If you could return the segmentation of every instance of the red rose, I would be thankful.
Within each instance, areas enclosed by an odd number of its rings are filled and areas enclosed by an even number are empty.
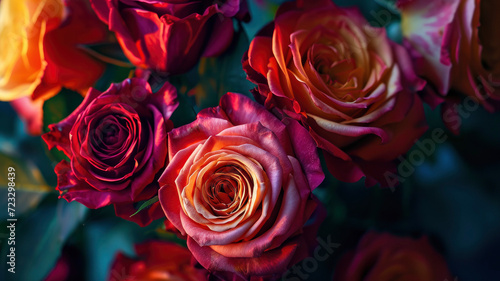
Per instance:
[[[304,226],[317,207],[317,203],[310,192],[319,185],[324,177],[314,143],[305,129],[292,119],[288,119],[283,123],[261,106],[242,95],[230,93],[222,97],[219,107],[207,109],[200,112],[195,122],[169,132],[169,165],[159,180],[160,184],[159,199],[167,218],[187,239],[188,247],[200,264],[212,272],[232,272],[242,277],[255,276],[279,276],[290,266],[307,256],[308,246]]]
[[[200,267],[195,267],[195,262],[191,253],[185,248],[170,242],[155,241],[152,241],[137,245],[135,247],[138,258],[130,258],[119,252],[112,265],[108,280],[111,281],[133,281],[137,280],[144,281],[159,281],[163,280],[188,281],[198,281],[207,280],[208,272]]]
[[[335,272],[334,281],[379,281],[402,280],[412,280],[419,281],[423,280],[434,281],[454,280],[449,271],[445,260],[429,243],[426,237],[415,239],[403,237],[399,237],[388,234],[381,234],[370,232],[363,237],[355,250],[348,253],[338,262]]]
[[[134,203],[154,197],[158,190],[157,176],[167,164],[167,133],[174,127],[169,118],[177,106],[175,88],[167,83],[161,90],[153,94],[149,85],[142,79],[133,78],[118,84],[114,84],[103,93],[91,88],[80,106],[69,116],[60,122],[49,126],[50,132],[42,136],[51,150],[54,146],[63,151],[71,161],[62,160],[55,168],[58,178],[58,190],[67,201],[75,200],[90,208],[98,208],[114,203],[117,215],[144,225],[162,216],[158,203],[130,218],[136,210]]]
[[[363,175],[367,177],[366,185],[373,185],[375,181],[388,185],[383,175],[387,171],[395,168],[395,159],[408,150],[427,128],[422,103],[414,91],[421,89],[424,82],[415,76],[408,56],[404,49],[389,40],[384,29],[371,27],[358,10],[336,7],[330,0],[315,2],[300,1],[285,3],[278,12],[273,26],[268,26],[253,40],[243,62],[249,80],[257,84],[256,99],[260,100],[269,108],[276,108],[285,114],[299,121],[307,128],[319,147],[324,151],[329,170],[338,179],[348,182],[357,182]]]
[[[94,9],[103,22],[108,23],[110,31],[114,31],[126,55],[134,65],[145,68],[149,68],[171,74],[186,72],[196,64],[201,56],[214,56],[223,52],[229,45],[233,36],[233,26],[232,17],[245,15],[247,11],[245,0],[229,0],[223,1],[203,0],[199,1],[187,0],[150,1],[142,0],[138,1],[122,0],[91,0]]]

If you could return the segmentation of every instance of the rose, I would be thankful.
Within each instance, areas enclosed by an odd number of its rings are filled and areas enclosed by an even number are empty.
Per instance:
[[[58,26],[63,17],[63,5],[62,0],[41,1],[15,0],[3,0],[0,4],[0,44],[2,52],[0,52],[0,100],[4,101],[8,101],[23,97],[32,95],[41,82],[46,64],[43,51],[43,40],[46,32],[52,30]]]
[[[169,280],[188,281],[194,281],[207,280],[208,274],[202,267],[196,267],[192,255],[189,250],[173,243],[161,241],[149,241],[135,246],[135,250],[137,254],[138,258],[130,258],[119,252],[112,264],[108,280],[111,281],[130,281],[134,280],[149,281]]]
[[[266,106],[298,120],[307,128],[319,147],[324,151],[328,168],[335,177],[345,182],[355,182],[365,175],[369,186],[374,180],[388,185],[382,174],[389,169],[395,169],[394,159],[406,152],[426,129],[425,118],[421,101],[413,91],[421,88],[424,84],[412,71],[412,66],[403,48],[388,40],[384,29],[370,27],[357,10],[338,8],[330,1],[299,1],[284,4],[278,12],[273,26],[266,27],[253,40],[243,62],[249,80],[257,84],[256,99],[261,100]]]
[[[500,7],[500,2],[492,0],[457,0],[441,1],[401,0],[397,3],[402,15],[402,31],[408,48],[412,51],[417,73],[431,82],[424,96],[429,104],[436,106],[444,100],[449,101],[445,104],[446,108],[456,102],[452,95],[453,91],[463,93],[490,111],[498,110],[500,106],[500,52],[498,48],[500,44],[500,35],[497,28],[500,22],[496,12]],[[453,125],[449,128],[458,133],[458,126]]]
[[[22,121],[25,123],[26,129],[29,133],[35,135],[39,135],[42,133],[43,121],[43,101],[41,100],[34,101],[29,97],[23,97],[12,101],[11,100],[10,104]]]
[[[70,0],[64,1],[58,0],[36,1],[3,0],[0,5],[0,50],[0,101],[10,101],[27,97],[33,99],[37,110],[41,112],[43,101],[55,95],[64,87],[85,93],[92,84],[100,77],[104,70],[104,64],[97,61],[82,49],[79,45],[103,42],[107,34],[106,26],[102,24],[84,0]],[[30,118],[29,132],[33,134],[40,134],[42,122],[40,114],[36,119]],[[20,103],[27,103],[26,99]]]
[[[148,209],[130,217],[136,210],[137,204],[141,201],[150,199],[156,195],[159,187],[157,179],[167,163],[167,134],[173,126],[169,118],[177,106],[175,88],[167,83],[158,92],[153,94],[148,83],[144,79],[132,78],[118,84],[114,84],[103,93],[91,88],[80,106],[68,117],[57,124],[49,125],[50,131],[42,136],[50,149],[55,146],[69,156],[70,162],[63,160],[54,168],[59,180],[57,188],[68,202],[75,200],[90,208],[98,208],[114,203],[116,215],[136,222],[141,225],[145,225],[162,216],[161,208],[157,202]]]
[[[242,277],[279,275],[294,263],[305,257],[307,250],[304,225],[318,205],[310,192],[319,185],[324,177],[313,141],[305,129],[292,119],[285,119],[284,124],[258,104],[239,94],[229,93],[221,98],[220,107],[202,110],[193,123],[175,129],[169,133],[169,164],[160,179],[159,199],[167,218],[182,234],[187,236],[187,245],[199,263],[211,272],[232,272]]]
[[[91,0],[94,9],[103,22],[108,23],[110,31],[114,31],[126,55],[134,65],[172,74],[179,74],[187,71],[195,65],[201,56],[214,56],[223,52],[229,45],[233,36],[233,23],[231,18],[237,16],[241,18],[248,13],[245,0],[229,0],[223,1],[203,0],[199,1],[189,0],[148,1],[144,0],[137,1],[123,0]]]
[[[371,232],[364,235],[355,250],[349,252],[343,256],[337,264],[334,277],[335,281],[378,281],[401,280],[453,280],[444,259],[429,243],[427,237],[423,237],[419,239],[415,239],[407,237],[399,237],[388,234],[383,234]]]

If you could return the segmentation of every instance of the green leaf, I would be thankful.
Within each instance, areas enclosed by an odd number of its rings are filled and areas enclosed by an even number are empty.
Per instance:
[[[144,202],[135,213],[130,216],[131,217],[137,214],[144,209],[159,201],[158,195]]]
[[[102,92],[106,91],[110,87],[112,83],[119,83],[128,78],[132,75],[133,67],[124,67],[113,64],[108,64],[104,73],[99,80],[95,83],[94,88]]]
[[[222,55],[216,58],[201,58],[198,68],[199,83],[187,94],[195,98],[197,108],[194,108],[198,111],[205,108],[217,106],[221,97],[229,92],[234,92],[243,94],[251,97],[250,89],[256,87],[246,79],[246,74],[242,67],[241,61],[244,54],[249,49],[249,41],[244,31],[240,28],[228,50]]]
[[[249,49],[249,42],[247,37],[241,26],[239,26],[232,43],[224,54],[217,57],[207,58],[202,58],[196,67],[184,74],[171,76],[166,80],[176,87],[178,95],[179,106],[170,118],[174,122],[174,126],[178,127],[193,122],[196,118],[197,113],[203,109],[218,106],[221,97],[229,92],[234,92],[243,94],[252,97],[250,90],[256,86],[246,79],[246,74],[242,67],[241,61],[244,54]],[[159,75],[153,73],[153,78],[159,85],[163,85],[163,78]]]
[[[91,55],[104,62],[115,65],[121,67],[131,68],[133,66],[123,52],[119,44],[117,43],[102,43],[98,44],[79,46]]]
[[[108,218],[95,221],[89,221],[81,230],[85,236],[85,245],[84,249],[86,258],[86,280],[107,280],[110,275],[117,277],[124,276],[122,271],[114,272],[110,270],[112,263],[115,258],[117,253],[121,252],[129,256],[135,256],[134,245],[140,241],[145,241],[149,239],[158,239],[155,231],[156,225],[152,224],[145,227],[138,227],[135,223],[115,218]]]
[[[9,254],[11,246],[7,246],[7,243],[2,243],[0,262],[0,276],[3,276],[2,280],[8,280],[13,277],[11,280],[31,280],[35,281],[43,279],[53,267],[60,255],[61,250],[65,242],[73,231],[81,222],[85,216],[88,209],[84,206],[76,202],[69,203],[64,200],[54,200],[41,205],[36,211],[31,213],[27,216],[20,218],[15,223],[15,245],[16,267],[15,275],[7,271],[7,255]],[[4,222],[1,229],[7,229]]]
[[[250,14],[251,14],[251,21],[241,24],[250,38],[254,38],[257,33],[267,24],[274,20],[276,12],[278,8],[282,1],[271,1],[277,3],[270,3],[270,1],[248,1]]]
[[[197,111],[195,111],[194,99],[187,96],[187,94],[178,91],[178,99],[179,105],[177,109],[173,113],[170,119],[173,123],[175,128],[188,124],[196,120]]]
[[[37,207],[41,200],[50,192],[54,190],[47,185],[40,171],[34,163],[29,159],[25,159],[13,157],[0,152],[0,198],[1,202],[8,202],[8,187],[14,187],[15,191],[15,216],[18,217],[31,210]],[[2,211],[4,212],[0,212],[0,220],[4,221],[5,219],[9,218],[7,210]],[[8,174],[8,168],[11,167],[15,169],[10,177]]]

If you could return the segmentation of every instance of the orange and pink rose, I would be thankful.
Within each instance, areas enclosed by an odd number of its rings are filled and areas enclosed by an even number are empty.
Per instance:
[[[293,119],[288,119],[282,122],[260,105],[239,94],[230,93],[222,97],[219,107],[206,109],[200,112],[195,122],[172,130],[169,134],[169,164],[160,179],[159,200],[168,219],[187,239],[187,245],[200,264],[211,272],[230,272],[245,278],[251,276],[279,276],[290,266],[307,256],[310,248],[306,233],[315,232],[316,223],[305,227],[306,222],[316,214],[318,203],[311,193],[322,181],[324,177],[314,143],[308,132]]]
[[[417,73],[430,82],[424,96],[429,104],[435,106],[446,100],[445,106],[458,102],[453,97],[453,93],[461,93],[471,98],[476,102],[482,105],[489,111],[494,111],[500,109],[500,31],[498,27],[500,23],[497,12],[500,8],[500,2],[493,0],[455,0],[439,1],[417,0],[399,0],[397,3],[402,15],[402,30],[407,48],[411,50]],[[458,128],[452,128],[455,132]]]
[[[249,80],[257,84],[256,98],[279,114],[291,117],[299,121],[306,127],[318,146],[324,151],[329,170],[338,179],[348,182],[355,182],[365,176],[367,186],[378,182],[388,186],[383,176],[384,172],[395,168],[395,159],[408,150],[427,128],[421,99],[415,94],[426,83],[415,75],[411,62],[404,48],[390,41],[383,28],[370,27],[360,12],[354,8],[346,9],[337,7],[330,1],[299,1],[282,4],[273,24],[264,28],[253,40],[247,53],[243,59],[243,65]]]

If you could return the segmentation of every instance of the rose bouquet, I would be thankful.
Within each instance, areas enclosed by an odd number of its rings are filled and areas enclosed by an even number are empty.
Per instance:
[[[500,136],[494,124],[500,121],[494,111],[500,107],[500,48],[500,25],[495,17],[496,2],[482,0],[316,1],[296,0],[0,0],[0,101],[4,101],[6,128],[0,126],[0,156],[8,173],[4,183],[7,203],[6,277],[18,280],[324,280],[456,280],[455,273],[471,278],[475,266],[461,267],[462,257],[484,260],[479,249],[498,244],[487,231],[500,235],[500,229],[491,223],[500,214],[497,177]],[[478,209],[491,216],[475,220]],[[472,136],[480,140],[482,145],[470,146]],[[488,280],[491,272],[484,269],[481,280]],[[488,188],[465,188],[475,182]],[[24,266],[36,264],[31,272]],[[467,230],[478,229],[469,237]]]

